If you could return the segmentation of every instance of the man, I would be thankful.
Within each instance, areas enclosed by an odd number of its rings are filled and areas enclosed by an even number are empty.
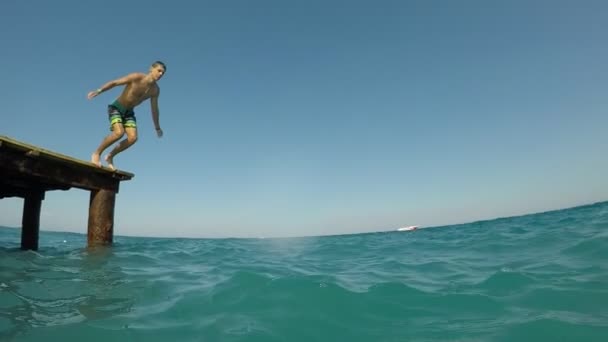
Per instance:
[[[114,143],[121,139],[126,134],[127,137],[114,147],[104,158],[110,169],[115,170],[113,159],[116,155],[133,145],[137,140],[137,129],[134,108],[146,100],[150,98],[152,117],[158,138],[162,137],[163,132],[159,124],[159,117],[158,100],[160,93],[160,89],[157,84],[160,79],[166,72],[166,67],[164,63],[160,61],[156,61],[151,66],[148,74],[140,73],[132,73],[118,79],[110,81],[97,90],[88,93],[88,99],[91,99],[106,91],[118,86],[124,85],[125,87],[120,95],[113,103],[108,106],[108,113],[109,117],[111,134],[104,138],[99,146],[92,155],[91,162],[101,167],[100,157],[104,150]]]

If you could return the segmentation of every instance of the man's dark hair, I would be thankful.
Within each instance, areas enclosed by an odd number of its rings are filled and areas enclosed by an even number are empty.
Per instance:
[[[151,65],[154,67],[159,66],[159,65],[163,67],[165,72],[167,71],[167,67],[166,67],[165,63],[164,63],[161,61],[156,61]]]

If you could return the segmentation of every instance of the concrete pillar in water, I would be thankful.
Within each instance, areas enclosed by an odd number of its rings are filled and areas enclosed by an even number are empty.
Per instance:
[[[90,200],[88,226],[88,246],[91,247],[107,245],[111,245],[113,241],[114,211],[116,195],[115,191],[103,189],[91,191]]]
[[[38,250],[38,245],[40,222],[41,204],[44,197],[44,191],[31,191],[24,197],[24,201],[22,221],[21,248],[23,250]]]

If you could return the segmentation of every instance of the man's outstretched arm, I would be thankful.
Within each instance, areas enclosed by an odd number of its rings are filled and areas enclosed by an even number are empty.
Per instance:
[[[151,108],[152,118],[156,131],[157,135],[159,138],[163,136],[163,132],[160,126],[159,119],[159,114],[158,101],[159,93],[158,91],[155,95],[150,98]]]
[[[110,81],[106,83],[101,87],[96,90],[89,92],[87,98],[91,99],[103,92],[118,86],[127,84],[145,76],[139,73],[132,73],[121,78]]]

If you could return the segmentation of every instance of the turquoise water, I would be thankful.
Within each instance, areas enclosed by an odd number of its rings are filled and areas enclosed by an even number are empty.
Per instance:
[[[559,211],[407,232],[394,232],[322,237],[279,239],[166,239],[116,237],[114,247],[87,251],[85,235],[41,232],[39,252],[19,251],[20,230],[0,228],[0,341],[106,341],[111,340],[124,341],[608,341],[608,202]]]

